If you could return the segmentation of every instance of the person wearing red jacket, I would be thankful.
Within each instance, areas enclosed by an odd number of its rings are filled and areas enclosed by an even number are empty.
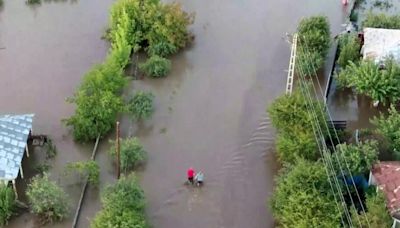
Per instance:
[[[191,166],[187,171],[187,176],[189,183],[194,184],[194,180],[195,172],[193,168]]]

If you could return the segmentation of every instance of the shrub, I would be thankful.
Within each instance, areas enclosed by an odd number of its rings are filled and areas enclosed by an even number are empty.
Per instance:
[[[338,60],[339,65],[343,68],[344,68],[351,62],[357,63],[360,59],[360,43],[358,40],[357,36],[353,34],[346,34],[340,37],[339,45],[340,51],[340,52]]]
[[[91,228],[112,228],[116,227],[135,228],[143,228],[148,227],[144,214],[145,204],[144,192],[140,187],[133,174],[127,177],[123,177],[115,184],[106,188],[102,194],[101,200],[103,207],[101,211],[97,213],[97,214],[91,223]]]
[[[389,114],[386,118],[383,114],[378,117],[374,117],[371,121],[372,124],[376,126],[376,132],[381,135],[389,142],[390,148],[396,160],[400,159],[400,114],[393,105],[392,105],[389,110]]]
[[[390,59],[385,61],[385,68],[380,70],[380,66],[370,61],[362,61],[359,65],[351,62],[345,69],[341,71],[337,77],[338,83],[341,87],[345,87],[354,88],[357,94],[363,94],[370,97],[375,101],[381,102],[385,104],[390,103],[394,103],[400,99],[400,87],[398,86],[400,82],[400,66]]]
[[[297,73],[301,76],[312,76],[316,75],[319,68],[323,65],[324,61],[324,57],[323,57],[317,52],[306,52],[303,48],[299,48],[297,53],[295,69]]]
[[[384,196],[382,192],[378,191],[373,193],[367,194],[366,201],[366,207],[367,209],[365,215],[362,211],[359,215],[354,209],[352,212],[352,216],[353,224],[359,224],[359,220],[361,223],[360,227],[364,228],[371,227],[391,227],[393,223],[393,219],[392,219],[388,210],[386,206],[386,201]]]
[[[340,168],[339,163],[345,172],[347,172],[347,164],[352,175],[358,175],[363,174],[371,170],[372,166],[377,162],[378,158],[378,145],[377,141],[367,140],[365,142],[361,142],[357,145],[347,144],[341,144],[337,145],[336,149],[337,157],[333,154],[332,156],[332,160],[336,170],[338,171],[338,174],[340,174]],[[349,175],[349,173],[346,174]]]
[[[147,154],[143,147],[140,143],[138,139],[134,137],[134,138],[121,139],[120,152],[120,165],[122,170],[126,171],[137,167],[145,162],[147,157]],[[115,145],[115,141],[109,141],[112,145],[109,152],[114,158],[116,152]]]
[[[277,154],[278,159],[282,162],[294,164],[301,158],[309,160],[316,160],[319,156],[316,139],[311,129],[310,131],[299,130],[294,127],[291,131],[283,132],[279,132],[276,140]]]
[[[142,119],[148,119],[152,115],[154,111],[154,107],[153,102],[154,96],[152,93],[139,91],[131,98],[128,104],[128,109],[134,118],[139,120]]]
[[[171,68],[171,61],[162,57],[156,55],[151,57],[144,63],[139,65],[140,70],[144,71],[147,75],[154,77],[161,77],[165,76],[170,72]]]
[[[15,210],[16,204],[15,198],[15,194],[11,188],[5,185],[1,184],[0,185],[0,226],[4,227],[3,226],[7,225],[8,221],[13,214]]]
[[[99,166],[96,161],[90,160],[88,161],[80,161],[72,163],[68,163],[66,167],[66,171],[68,175],[69,173],[73,172],[76,172],[82,177],[88,178],[88,182],[93,185],[98,185],[99,183],[99,176],[100,170]]]
[[[393,16],[389,16],[383,13],[378,14],[374,14],[370,12],[366,15],[366,17],[362,24],[364,28],[365,27],[381,28],[390,29],[400,29],[400,16],[398,15]]]
[[[49,180],[46,174],[42,176],[35,176],[32,181],[29,185],[26,193],[28,198],[28,200],[31,205],[31,211],[38,215],[42,218],[44,223],[63,220],[69,213],[69,207],[68,198],[65,192],[54,182]]]
[[[271,200],[271,205],[273,214],[279,225],[283,227],[340,227],[340,222],[341,212],[339,211],[329,184],[327,175],[323,164],[319,162],[313,162],[305,161],[300,159],[295,165],[284,168],[281,172],[277,179],[276,188]]]

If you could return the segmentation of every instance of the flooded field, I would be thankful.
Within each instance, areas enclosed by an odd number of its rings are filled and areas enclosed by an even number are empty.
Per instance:
[[[273,186],[273,177],[277,168],[273,154],[274,133],[264,109],[277,97],[284,92],[290,45],[286,41],[285,32],[292,33],[301,17],[317,14],[327,15],[331,21],[332,34],[336,34],[341,30],[346,11],[338,0],[298,0],[209,1],[181,0],[185,10],[197,13],[192,30],[196,38],[192,45],[173,58],[173,69],[167,79],[132,81],[130,90],[150,90],[156,95],[156,112],[152,119],[137,126],[124,119],[121,126],[124,135],[132,134],[138,136],[149,153],[149,160],[145,170],[138,173],[148,200],[148,216],[154,227],[176,228],[194,227],[204,228],[223,227],[229,228],[258,227],[273,227],[273,221],[266,205]],[[0,91],[0,106],[3,113],[36,113],[33,132],[51,135],[60,151],[53,163],[52,173],[56,180],[67,162],[88,159],[93,145],[78,145],[73,142],[70,134],[60,121],[72,113],[74,107],[64,102],[79,84],[84,73],[94,64],[103,61],[109,45],[100,39],[106,26],[111,0],[48,2],[36,7],[29,7],[22,1],[6,1],[0,13],[0,49],[0,73],[3,87]],[[91,189],[85,201],[79,227],[88,227],[89,221],[100,207],[98,190]],[[108,146],[104,139],[99,150],[98,160],[102,168],[100,189],[105,183],[114,181],[112,168],[106,153]],[[184,186],[185,170],[190,166],[205,173],[205,186],[200,189]],[[10,222],[10,227],[35,227],[30,216],[26,214]],[[72,206],[76,204],[81,186],[62,183],[73,198]],[[62,223],[48,227],[71,227],[72,218]]]

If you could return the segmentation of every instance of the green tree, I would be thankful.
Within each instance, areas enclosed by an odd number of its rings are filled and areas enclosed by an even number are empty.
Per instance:
[[[351,62],[357,63],[360,59],[360,43],[358,40],[357,36],[353,34],[345,34],[340,37],[339,42],[339,46],[340,52],[338,60],[339,65],[343,68],[344,68]]]
[[[93,185],[97,186],[99,184],[99,180],[100,168],[96,161],[92,160],[87,160],[89,161],[81,161],[70,163],[67,164],[65,170],[66,168],[66,173],[68,174],[72,172],[77,172],[80,176],[84,178],[88,178],[88,182]]]
[[[165,76],[170,72],[171,68],[171,61],[165,58],[158,56],[154,55],[149,58],[146,62],[139,65],[140,70],[144,72],[148,75],[154,77],[161,77]]]
[[[297,130],[295,127],[290,131],[279,132],[276,140],[277,156],[280,162],[295,164],[300,158],[310,160],[316,160],[319,158],[319,154],[316,140],[312,131]]]
[[[154,101],[154,95],[150,92],[145,92],[139,91],[135,93],[135,94],[130,100],[127,106],[128,111],[132,114],[133,117],[138,120],[144,119],[148,119],[153,114],[154,110],[153,99]]]
[[[121,169],[125,171],[125,172],[129,170],[133,169],[142,164],[146,161],[147,157],[147,153],[139,141],[136,137],[132,137],[134,138],[121,139],[120,152],[120,161]],[[115,145],[115,141],[110,141],[111,145],[112,145],[109,152],[114,158],[116,152]]]
[[[366,16],[366,17],[362,24],[364,28],[365,27],[380,28],[391,29],[400,29],[400,16],[398,15],[390,16],[383,13],[375,14],[371,12],[369,12]]]
[[[335,167],[339,174],[340,167],[339,164],[340,164],[345,172],[347,172],[347,167],[346,162],[348,165],[349,171],[354,175],[363,174],[370,171],[372,167],[378,160],[378,142],[371,140],[366,140],[365,142],[361,142],[357,145],[342,143],[344,144],[338,144],[336,148],[336,154],[332,154],[332,160]]]
[[[388,109],[389,113],[386,118],[383,114],[378,117],[374,117],[371,121],[372,124],[376,126],[376,132],[381,135],[389,142],[390,148],[393,153],[393,155],[396,160],[400,158],[400,114],[393,105],[392,105],[389,110]]]
[[[148,226],[145,216],[145,200],[144,193],[137,182],[133,174],[127,177],[123,177],[115,184],[106,188],[102,194],[101,200],[102,202],[102,209],[91,222],[91,228],[144,228]]]
[[[42,176],[36,176],[32,178],[32,182],[28,186],[27,193],[28,200],[31,206],[31,211],[36,214],[40,216],[43,222],[44,223],[56,221],[60,221],[67,217],[69,212],[69,206],[68,197],[64,191],[54,182],[50,180],[46,174]]]
[[[0,226],[4,226],[7,225],[8,221],[15,211],[16,207],[15,194],[11,188],[3,184],[0,184]]]
[[[362,61],[359,65],[351,62],[345,69],[341,71],[337,77],[339,85],[342,87],[354,88],[357,94],[363,94],[370,97],[375,101],[378,101],[384,104],[390,103],[394,103],[400,99],[400,66],[390,59],[385,62],[385,68],[380,70],[380,66],[370,61]]]
[[[341,213],[336,205],[335,199],[330,187],[325,169],[323,164],[319,162],[313,162],[305,161],[300,159],[295,165],[285,167],[281,172],[277,179],[277,183],[276,188],[271,200],[272,212],[279,225],[283,227],[340,227],[340,221]]]
[[[363,212],[359,215],[355,210],[352,210],[352,216],[353,224],[359,224],[359,220],[361,223],[361,228],[372,228],[391,227],[393,223],[393,219],[392,219],[388,210],[387,210],[385,198],[382,192],[380,191],[367,194],[366,201],[366,206],[367,210],[365,214]]]

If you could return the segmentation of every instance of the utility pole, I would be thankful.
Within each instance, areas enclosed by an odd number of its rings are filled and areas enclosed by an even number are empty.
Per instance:
[[[119,121],[117,121],[116,126],[116,151],[117,173],[117,179],[121,178],[120,177],[120,132],[119,125],[120,125]]]

